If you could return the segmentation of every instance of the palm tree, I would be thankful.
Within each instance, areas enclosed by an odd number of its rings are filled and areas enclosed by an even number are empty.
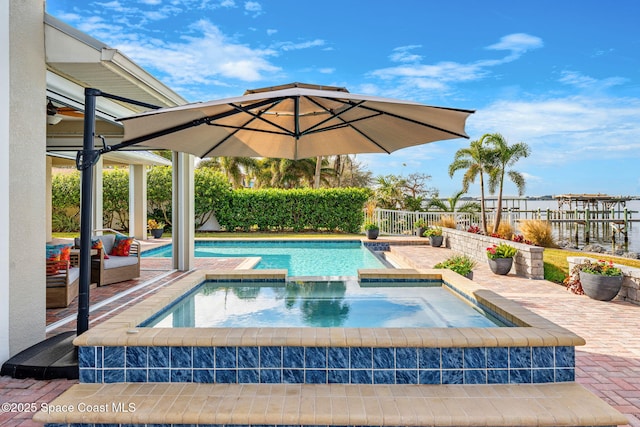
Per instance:
[[[449,174],[452,178],[456,171],[466,169],[462,183],[463,187],[462,191],[467,193],[470,183],[474,183],[476,178],[479,177],[481,195],[480,206],[483,231],[487,234],[487,222],[485,209],[484,190],[484,173],[490,174],[493,168],[493,163],[494,153],[483,145],[483,141],[486,135],[479,140],[471,141],[469,148],[462,148],[457,151],[454,156],[454,160],[449,166]]]
[[[427,209],[430,209],[432,207],[444,212],[470,212],[468,213],[476,212],[480,210],[480,205],[475,202],[466,202],[459,206],[458,205],[461,196],[465,194],[465,190],[461,190],[452,196],[448,198],[446,202],[440,199],[434,197],[427,205]]]
[[[497,209],[493,232],[496,233],[501,220],[502,208],[502,201],[505,173],[516,186],[520,197],[524,194],[525,186],[525,179],[522,174],[514,170],[506,170],[515,164],[519,159],[528,157],[530,153],[530,149],[527,144],[520,142],[510,146],[502,135],[498,133],[483,135],[484,141],[493,147],[495,154],[495,166],[490,176],[489,184],[489,188],[492,193],[495,193],[496,187],[499,187],[498,192]]]
[[[257,167],[256,159],[248,157],[214,157],[201,161],[198,167],[210,167],[219,170],[224,173],[232,184],[234,188],[240,188],[244,186],[243,177],[248,176],[254,173]]]

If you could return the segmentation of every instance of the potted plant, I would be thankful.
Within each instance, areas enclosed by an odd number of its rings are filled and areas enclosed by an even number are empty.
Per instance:
[[[486,248],[486,251],[490,268],[493,273],[501,275],[506,275],[511,270],[513,259],[517,252],[516,248],[505,243],[501,243],[498,245],[493,245],[490,247]]]
[[[620,290],[622,285],[623,277],[621,269],[614,266],[613,262],[609,261],[601,260],[594,262],[587,260],[573,268],[578,274],[579,280],[584,294],[594,299],[602,301],[610,301],[617,295]]]
[[[439,263],[434,266],[434,268],[439,269],[448,269],[453,271],[471,280],[473,279],[473,269],[477,264],[475,260],[466,255],[455,255],[450,257],[444,261]]]
[[[368,222],[370,223],[365,223],[363,227],[365,231],[367,238],[373,240],[377,239],[377,238],[379,234],[379,228],[377,224]]]
[[[426,220],[421,218],[414,222],[414,226],[416,229],[416,235],[420,237],[426,237],[423,235],[426,230],[427,226],[428,225]]]
[[[429,238],[431,247],[439,247],[442,245],[443,241],[442,228],[437,226],[430,226],[424,231],[423,235]]]
[[[148,228],[151,233],[153,237],[157,239],[162,237],[163,232],[165,224],[158,222],[154,219],[149,219],[147,224]]]

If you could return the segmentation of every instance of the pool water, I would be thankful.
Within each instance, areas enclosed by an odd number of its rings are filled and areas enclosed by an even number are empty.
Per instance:
[[[316,281],[271,283],[259,282],[226,283],[206,282],[151,319],[141,325],[148,327],[333,327],[359,328],[456,327],[494,327],[498,325],[438,283],[414,283],[404,286],[374,287],[369,284],[363,287],[355,280],[340,281]]]
[[[384,264],[371,251],[364,247],[361,241],[348,240],[344,241],[299,241],[277,240],[239,241],[195,241],[195,257],[218,257],[222,258],[237,257],[260,257],[261,260],[255,269],[288,269],[288,276],[357,276],[357,269],[376,268],[385,268]],[[172,257],[172,246],[168,245],[152,250],[144,252],[142,257]]]

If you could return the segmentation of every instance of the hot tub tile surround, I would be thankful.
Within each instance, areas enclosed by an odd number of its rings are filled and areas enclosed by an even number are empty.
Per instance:
[[[575,364],[574,346],[585,344],[582,338],[459,276],[443,270],[361,270],[360,279],[364,285],[375,286],[377,281],[403,286],[410,280],[441,281],[464,297],[468,302],[480,305],[487,311],[516,326],[499,328],[408,328],[404,329],[352,328],[181,328],[178,334],[175,329],[143,328],[138,325],[205,280],[231,281],[284,281],[287,272],[282,270],[197,272],[129,310],[93,328],[73,341],[79,348],[80,381],[87,383],[136,382],[266,383],[433,384],[476,384],[565,382],[574,380]]]

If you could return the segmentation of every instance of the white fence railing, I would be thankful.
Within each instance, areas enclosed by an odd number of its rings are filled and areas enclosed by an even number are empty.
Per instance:
[[[480,221],[480,217],[479,213],[452,212],[432,212],[406,211],[392,210],[376,208],[371,216],[366,218],[366,222],[373,222],[379,226],[381,234],[394,235],[414,235],[416,227],[415,224],[419,219],[426,221],[428,225],[436,224],[442,217],[454,217],[456,221],[458,230],[466,230],[472,225],[477,225]],[[488,213],[488,222],[493,220],[493,214]]]

